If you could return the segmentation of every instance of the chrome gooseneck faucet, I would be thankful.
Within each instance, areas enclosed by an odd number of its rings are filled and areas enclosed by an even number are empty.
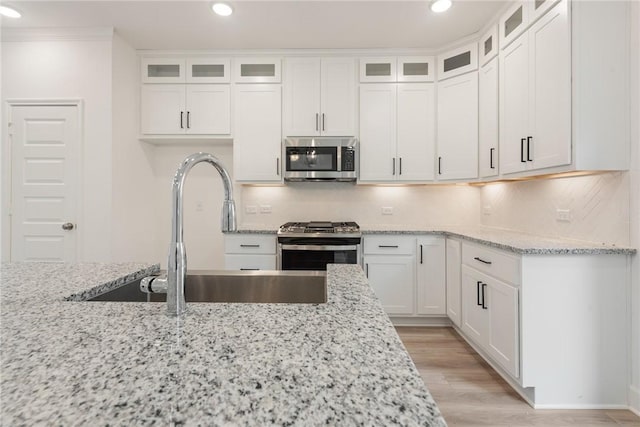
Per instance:
[[[176,172],[173,179],[172,190],[173,207],[172,212],[172,236],[169,251],[166,283],[161,279],[155,279],[154,287],[164,288],[166,285],[167,301],[167,314],[171,316],[179,316],[186,311],[186,304],[184,290],[187,268],[186,253],[183,240],[183,190],[185,178],[192,167],[201,162],[207,162],[216,168],[222,178],[225,194],[225,198],[223,204],[221,226],[222,231],[236,231],[236,212],[231,181],[227,171],[217,158],[210,154],[200,152],[188,156],[182,163]],[[150,291],[152,279],[146,282]]]

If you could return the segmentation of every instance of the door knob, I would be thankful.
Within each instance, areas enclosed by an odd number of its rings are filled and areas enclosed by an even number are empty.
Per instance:
[[[62,229],[66,231],[73,230],[74,228],[74,224],[69,222],[66,223],[62,225]]]

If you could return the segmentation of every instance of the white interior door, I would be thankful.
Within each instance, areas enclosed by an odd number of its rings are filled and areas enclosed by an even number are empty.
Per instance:
[[[78,117],[78,106],[11,106],[11,168],[12,182],[11,205],[11,261],[76,262],[76,249],[77,241],[76,222],[78,215],[78,183],[80,135]]]

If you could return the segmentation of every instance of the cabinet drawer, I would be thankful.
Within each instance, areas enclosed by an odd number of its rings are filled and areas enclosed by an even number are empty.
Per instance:
[[[462,263],[500,279],[516,285],[520,285],[520,257],[508,254],[504,252],[468,243],[463,243],[462,248]]]
[[[234,254],[227,254],[225,257],[225,270],[276,270],[276,256],[269,254],[256,254],[252,255]]]
[[[275,236],[269,235],[255,235],[251,234],[241,235],[225,235],[225,254],[276,254],[276,240]]]
[[[414,254],[415,241],[415,237],[410,237],[394,235],[388,235],[382,236],[366,236],[364,239],[364,254],[382,254],[405,255],[410,255]]]

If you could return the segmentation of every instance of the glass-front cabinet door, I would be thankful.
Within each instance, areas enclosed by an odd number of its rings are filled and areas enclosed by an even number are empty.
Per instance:
[[[413,56],[409,57],[397,57],[397,82],[433,82],[435,79],[435,58],[431,56]]]
[[[375,57],[373,58],[360,58],[360,82],[364,83],[381,82],[396,82],[396,57]]]
[[[144,83],[185,83],[185,58],[158,57],[141,57],[141,81]]]
[[[186,59],[186,79],[187,83],[230,83],[230,60],[227,58],[217,58],[195,57]]]

